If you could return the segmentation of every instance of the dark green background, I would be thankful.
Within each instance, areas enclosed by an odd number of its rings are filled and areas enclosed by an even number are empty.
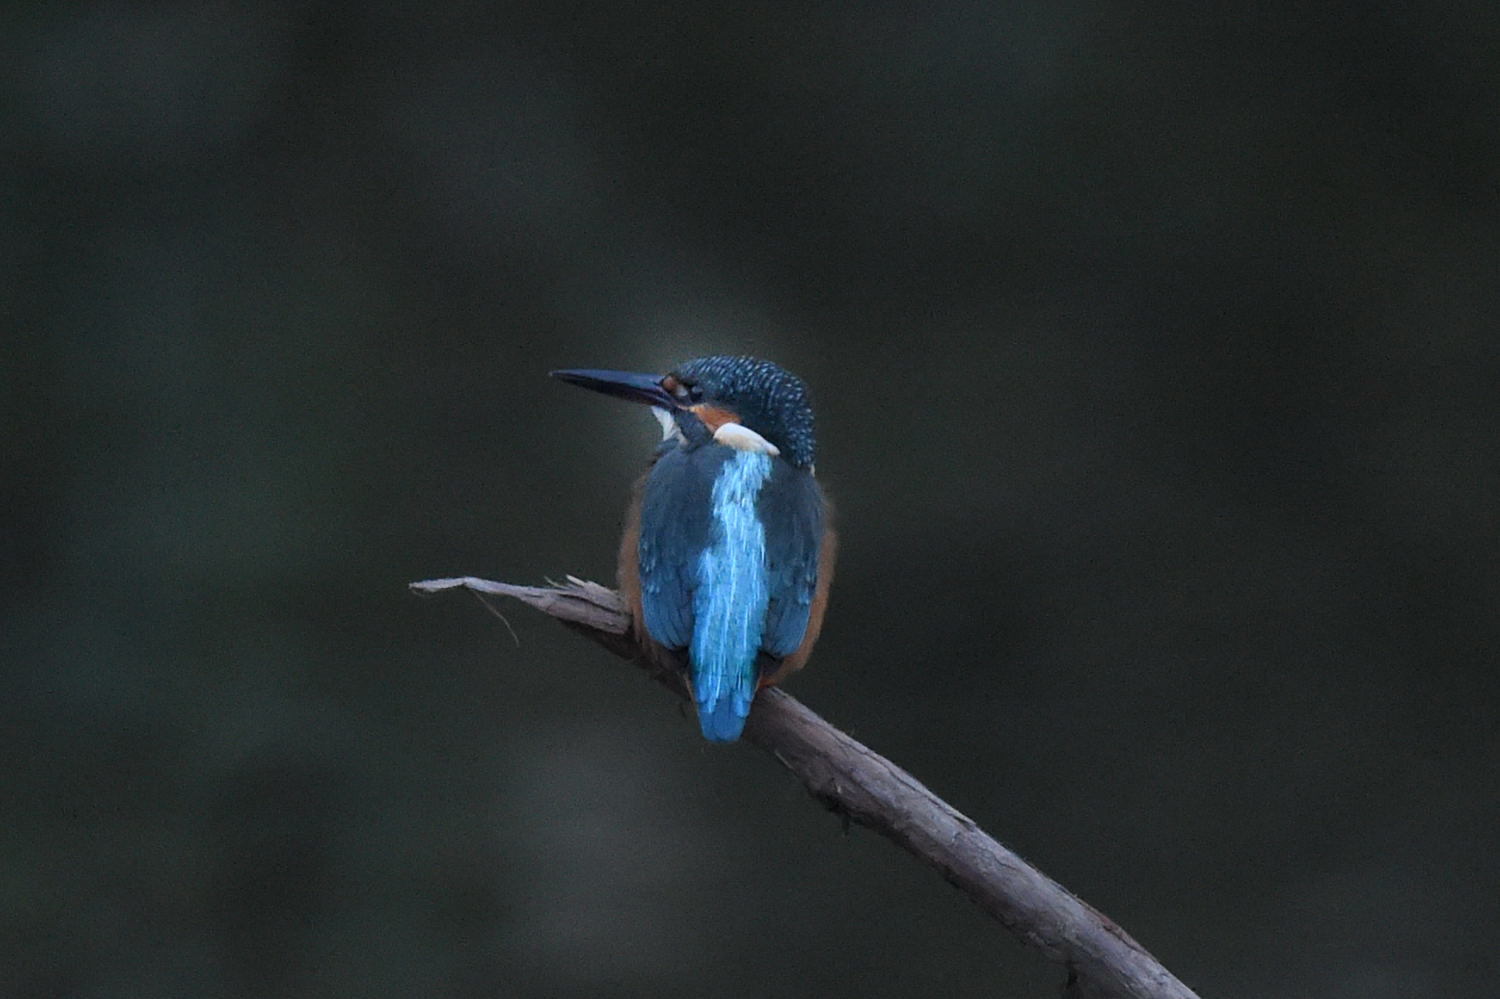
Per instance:
[[[407,580],[467,572],[525,582],[570,573],[609,581],[625,494],[657,434],[648,414],[547,380],[554,366],[657,368],[711,351],[767,355],[808,378],[820,409],[819,473],[839,505],[844,553],[824,642],[791,691],[917,776],[1132,932],[1204,996],[1479,996],[1500,976],[1496,352],[1499,28],[1492,3],[1173,5],[1055,4],[657,5],[245,3],[10,5],[0,17],[0,388],[5,465],[0,992],[20,997],[1050,995],[1061,976],[908,856],[823,812],[776,764],[749,747],[711,748],[649,680],[536,614],[508,609],[516,637],[470,598],[414,599]]]

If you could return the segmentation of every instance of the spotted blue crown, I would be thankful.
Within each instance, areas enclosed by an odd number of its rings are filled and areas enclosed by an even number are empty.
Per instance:
[[[678,367],[673,374],[685,384],[698,386],[705,398],[738,414],[741,423],[775,445],[789,463],[800,469],[814,465],[816,444],[814,422],[809,390],[802,379],[769,361],[743,356],[716,355],[691,360]]]

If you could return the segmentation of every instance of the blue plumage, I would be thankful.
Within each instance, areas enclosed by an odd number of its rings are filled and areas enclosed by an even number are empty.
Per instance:
[[[660,644],[670,649],[685,649],[692,641],[694,617],[694,594],[698,586],[700,554],[712,543],[712,490],[721,465],[729,455],[726,448],[673,448],[660,455],[646,481],[641,505],[638,548],[639,572],[645,629]]]
[[[823,498],[812,475],[766,454],[685,443],[665,450],[648,477],[642,503],[638,554],[644,621],[650,637],[670,649],[687,648],[693,691],[704,736],[716,742],[737,739],[748,715],[761,672],[757,660],[762,652],[776,660],[791,655],[804,640],[817,581],[819,549],[823,533]]]
[[[704,736],[717,742],[737,739],[749,714],[758,679],[756,666],[769,596],[769,578],[766,561],[766,533],[758,515],[757,498],[771,469],[772,458],[762,453],[739,451],[721,465],[711,495],[712,539],[698,557],[697,587],[693,601],[695,620],[690,651],[694,695]]]
[[[741,735],[760,683],[802,666],[821,621],[827,567],[819,559],[829,541],[823,496],[812,473],[815,444],[812,416],[803,382],[771,363],[749,358],[711,357],[691,361],[664,377],[605,371],[570,371],[554,373],[570,382],[658,407],[666,416],[667,435],[643,487],[635,543],[622,556],[622,582],[639,584],[639,620],[651,642],[684,658],[702,732],[711,741],[733,741]]]
[[[769,598],[762,643],[764,650],[773,657],[782,658],[793,654],[804,640],[818,582],[819,558],[825,532],[825,502],[816,481],[811,474],[777,463],[759,497],[759,517],[765,528]]]

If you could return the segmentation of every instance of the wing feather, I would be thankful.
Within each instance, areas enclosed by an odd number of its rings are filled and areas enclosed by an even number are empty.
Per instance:
[[[806,632],[818,580],[820,547],[824,533],[825,505],[821,490],[811,473],[777,461],[777,466],[761,492],[758,506],[765,532],[770,599],[762,639],[762,649],[773,657],[784,658],[798,649]]]
[[[684,649],[692,642],[699,556],[711,541],[711,488],[723,456],[714,454],[727,448],[669,449],[656,461],[643,487],[639,544],[639,564],[644,622],[648,634],[657,642],[670,649]]]

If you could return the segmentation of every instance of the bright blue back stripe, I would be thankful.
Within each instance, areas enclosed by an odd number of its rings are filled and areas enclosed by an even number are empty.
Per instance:
[[[712,490],[713,538],[698,560],[698,586],[694,598],[695,626],[690,650],[695,694],[703,736],[713,741],[734,741],[742,730],[756,691],[756,664],[769,598],[764,530],[757,513],[756,499],[772,468],[770,455],[742,450],[723,463]]]

